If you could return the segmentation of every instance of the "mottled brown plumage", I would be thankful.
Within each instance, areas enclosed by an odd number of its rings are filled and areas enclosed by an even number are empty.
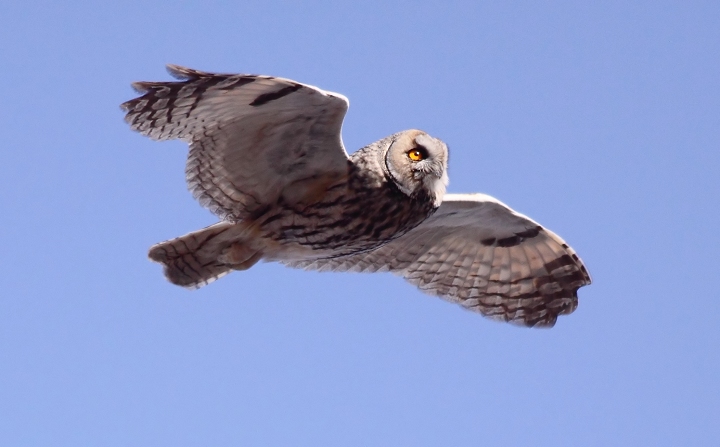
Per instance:
[[[259,261],[277,261],[293,267],[337,271],[392,271],[424,290],[495,319],[531,326],[553,326],[558,315],[570,313],[577,307],[577,288],[590,283],[589,274],[573,250],[561,238],[492,198],[484,195],[446,195],[448,146],[419,130],[400,132],[369,145],[348,156],[341,142],[340,129],[348,104],[343,96],[285,79],[253,75],[212,74],[170,65],[169,70],[180,82],[140,82],[132,85],[143,95],[122,105],[131,128],[156,140],[181,139],[190,144],[186,173],[189,188],[200,203],[222,218],[220,223],[150,248],[150,258],[164,265],[167,278],[175,284],[192,288],[202,286],[233,270],[246,270]]]

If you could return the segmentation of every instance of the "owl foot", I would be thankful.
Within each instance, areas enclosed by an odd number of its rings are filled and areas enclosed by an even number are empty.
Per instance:
[[[262,257],[263,253],[244,244],[235,242],[223,254],[219,256],[218,260],[234,270],[243,271],[249,269],[259,261]]]

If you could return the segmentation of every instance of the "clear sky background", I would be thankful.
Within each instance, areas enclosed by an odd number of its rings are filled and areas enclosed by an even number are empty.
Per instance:
[[[0,446],[476,446],[480,445],[555,446],[720,446],[720,206],[720,3],[713,1],[499,2],[324,2],[230,1],[44,2],[11,0],[0,3],[0,246]],[[193,292],[170,285],[146,255],[150,245],[213,223],[216,219],[193,200],[184,183],[185,144],[152,142],[128,130],[118,105],[134,96],[130,81],[167,79],[166,62],[212,71],[258,73],[286,77],[347,95],[351,104],[342,133],[349,152],[403,128],[421,128],[450,144],[450,192],[486,192],[562,235],[584,259],[595,283],[580,291],[580,307],[550,330],[524,329],[494,322],[422,293],[395,276],[302,272],[264,263]]]

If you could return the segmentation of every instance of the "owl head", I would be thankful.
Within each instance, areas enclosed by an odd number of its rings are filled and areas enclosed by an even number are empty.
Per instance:
[[[395,134],[388,139],[384,154],[384,170],[402,192],[411,196],[423,190],[434,198],[435,205],[439,206],[442,201],[448,182],[447,168],[448,156],[448,149],[445,143],[419,130],[408,130]]]

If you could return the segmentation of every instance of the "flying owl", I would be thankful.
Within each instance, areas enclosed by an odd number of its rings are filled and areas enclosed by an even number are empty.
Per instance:
[[[446,194],[448,153],[446,144],[420,130],[406,130],[382,139],[348,155],[342,143],[341,128],[349,101],[342,95],[283,78],[240,74],[213,74],[169,64],[168,69],[178,82],[138,82],[131,85],[141,96],[121,104],[131,129],[156,140],[180,139],[190,143],[185,178],[194,197],[222,220],[214,225],[153,246],[149,252],[150,259],[162,264],[168,281],[187,288],[199,288],[232,271],[248,269],[259,261],[276,261],[295,268],[344,272],[394,272],[427,293],[434,294],[492,319],[528,326],[553,326],[558,315],[573,313],[578,304],[577,290],[591,281],[587,270],[572,248],[554,233],[488,195],[478,194]]]

